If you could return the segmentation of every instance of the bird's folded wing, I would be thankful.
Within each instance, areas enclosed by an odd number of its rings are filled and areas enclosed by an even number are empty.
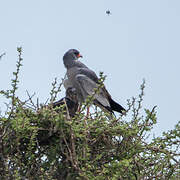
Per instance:
[[[91,96],[92,96],[104,106],[106,107],[110,107],[110,105],[105,93],[102,88],[99,89],[97,93],[95,93],[95,89],[99,88],[98,87],[98,84],[91,79],[85,75],[81,74],[78,74],[76,77],[78,83],[83,95],[86,97],[84,97],[85,99],[88,95]]]
[[[82,74],[86,76],[95,82],[98,83],[98,78],[95,72],[93,71],[88,68],[80,68],[79,71],[80,74]]]
[[[80,68],[79,70],[80,74],[82,74],[86,76],[92,80],[96,83],[99,84],[99,81],[97,80],[99,80],[97,76],[94,71],[93,71],[88,68]],[[102,88],[104,93],[105,94],[107,99],[111,98],[111,96],[106,89],[105,86]]]

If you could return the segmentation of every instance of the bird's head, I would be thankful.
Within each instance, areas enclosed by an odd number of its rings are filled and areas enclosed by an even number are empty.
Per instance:
[[[78,50],[74,49],[71,49],[67,51],[64,55],[63,59],[66,58],[71,58],[72,60],[76,60],[81,57],[82,57],[82,56]]]
[[[65,54],[64,53],[63,60],[65,67],[67,67],[67,68],[72,66],[74,60],[78,60],[78,58],[82,57],[82,56],[78,50],[74,49],[72,49],[68,50]]]

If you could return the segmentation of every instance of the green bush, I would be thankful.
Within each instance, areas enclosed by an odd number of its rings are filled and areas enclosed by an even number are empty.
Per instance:
[[[62,107],[58,110],[52,108],[51,104],[47,106],[40,106],[32,101],[30,94],[27,101],[22,101],[15,95],[18,88],[18,76],[22,61],[21,48],[17,48],[19,55],[17,65],[17,70],[13,73],[14,77],[12,81],[12,89],[8,90],[1,90],[0,94],[6,97],[10,103],[7,110],[0,118],[0,179],[60,179],[83,179],[112,180],[126,180],[163,179],[176,179],[180,178],[179,148],[180,144],[180,122],[175,127],[175,129],[162,134],[162,136],[151,140],[147,139],[151,133],[153,126],[156,122],[156,106],[151,110],[147,109],[143,109],[142,104],[144,93],[144,81],[141,87],[141,91],[139,97],[127,101],[128,110],[126,115],[117,117],[105,113],[97,109],[87,117],[84,111],[79,112],[72,118],[68,119]],[[55,80],[51,93],[51,102],[55,100],[56,96],[60,89],[59,86],[56,90],[56,82]]]

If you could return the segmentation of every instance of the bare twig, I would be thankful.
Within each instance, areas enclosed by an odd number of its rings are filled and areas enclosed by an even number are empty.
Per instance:
[[[3,59],[1,58],[7,54],[5,52],[0,55],[0,60]]]
[[[70,117],[69,110],[65,99],[64,97],[63,101],[65,105],[67,114],[67,118],[69,121]]]
[[[33,106],[36,111],[37,107],[34,103],[32,99],[35,95],[35,91],[33,94],[34,95],[30,95],[28,91],[26,91],[27,94],[29,99],[25,102],[31,101],[30,102],[31,106]]]

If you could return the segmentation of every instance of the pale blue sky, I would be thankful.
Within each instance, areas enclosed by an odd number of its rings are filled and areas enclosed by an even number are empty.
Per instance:
[[[17,59],[17,55],[16,46],[23,46],[23,66],[21,70],[20,87],[17,94],[22,98],[26,98],[26,89],[31,93],[36,92],[37,97],[43,102],[48,98],[51,87],[52,80],[57,76],[59,81],[64,76],[65,70],[62,61],[63,54],[70,48],[75,48],[79,50],[84,57],[82,60],[86,65],[94,70],[98,74],[101,70],[108,76],[105,83],[107,88],[115,100],[126,107],[126,100],[133,96],[137,96],[139,92],[139,87],[144,77],[146,81],[144,107],[151,109],[154,105],[158,105],[158,123],[155,127],[154,131],[157,135],[166,130],[172,129],[179,120],[180,102],[180,44],[180,1],[178,0],[113,0],[35,0],[29,1],[21,0],[1,0],[0,21],[0,54],[6,51],[6,54],[0,62],[0,72],[1,82],[0,89],[9,89],[10,83]],[[113,14],[109,16],[104,12],[109,9]],[[3,100],[1,97],[0,108],[4,108]],[[58,97],[64,96],[64,91]]]

